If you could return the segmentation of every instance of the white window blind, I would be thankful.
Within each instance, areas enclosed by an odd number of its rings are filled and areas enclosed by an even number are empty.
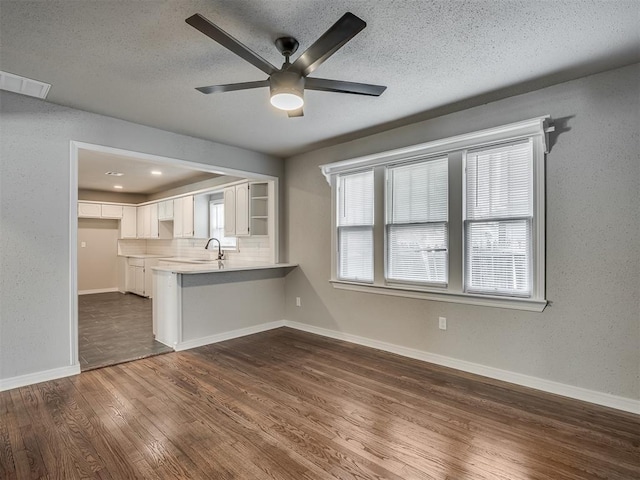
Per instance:
[[[413,283],[446,284],[448,280],[448,162],[447,157],[402,165],[387,167],[387,220],[386,224],[387,244],[387,264],[386,277],[388,281]]]
[[[475,293],[528,297],[532,296],[532,233],[533,211],[533,158],[532,141],[523,142],[479,150],[467,153],[466,162],[465,242],[465,291]]]
[[[374,178],[373,169],[362,172],[338,175],[338,186],[337,225],[338,231],[338,277],[343,280],[372,283],[374,278],[373,259],[374,191]]]

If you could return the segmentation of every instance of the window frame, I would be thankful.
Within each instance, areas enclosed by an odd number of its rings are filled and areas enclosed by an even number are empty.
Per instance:
[[[553,130],[550,115],[528,120],[362,157],[321,165],[321,169],[332,189],[332,223],[336,226],[337,190],[336,178],[340,174],[374,168],[374,282],[370,284],[341,280],[337,277],[337,228],[332,228],[331,282],[334,288],[372,293],[467,304],[541,312],[547,304],[545,296],[545,155],[548,151],[548,133]],[[465,253],[463,216],[466,174],[464,169],[467,151],[518,141],[531,138],[533,161],[533,216],[531,237],[532,259],[532,295],[528,298],[464,292]],[[394,164],[417,161],[429,157],[433,158],[447,156],[449,177],[448,262],[449,273],[448,285],[444,287],[428,284],[388,282],[386,278],[386,254],[387,250],[386,227],[386,167]]]

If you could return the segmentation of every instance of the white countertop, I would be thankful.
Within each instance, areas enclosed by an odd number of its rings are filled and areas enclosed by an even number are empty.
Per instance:
[[[168,255],[150,254],[121,254],[123,255],[118,255],[118,256],[130,258],[138,258],[142,259],[149,258],[166,258],[167,256]]]
[[[171,266],[159,266],[151,267],[152,270],[182,274],[222,273],[233,271],[242,271],[268,269],[283,268],[292,268],[297,266],[297,264],[288,263],[268,264],[257,264],[223,261],[221,267],[216,259],[212,261],[196,263],[177,263]],[[174,259],[165,259],[174,261]]]

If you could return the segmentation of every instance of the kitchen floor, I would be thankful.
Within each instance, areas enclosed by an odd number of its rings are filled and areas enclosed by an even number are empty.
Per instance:
[[[81,372],[169,352],[173,350],[154,339],[152,331],[152,300],[132,294],[110,293],[83,295],[78,296],[78,320],[79,352]]]

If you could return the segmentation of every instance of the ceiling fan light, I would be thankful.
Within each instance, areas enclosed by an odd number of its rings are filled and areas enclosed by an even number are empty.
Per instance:
[[[304,103],[303,97],[304,87],[304,78],[296,73],[285,70],[273,73],[270,78],[270,101],[273,106],[279,109],[287,111],[296,110],[302,107]]]
[[[287,111],[295,110],[300,108],[303,106],[304,102],[303,98],[295,93],[284,92],[280,93],[272,94],[270,101],[273,106],[279,109]]]

